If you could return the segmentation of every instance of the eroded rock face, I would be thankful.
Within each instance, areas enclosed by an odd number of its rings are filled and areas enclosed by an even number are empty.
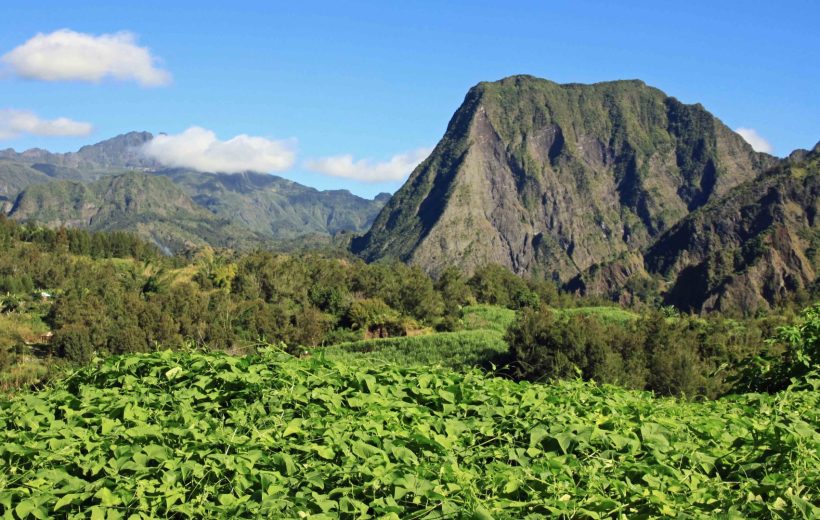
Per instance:
[[[715,311],[749,315],[768,308],[799,290],[813,290],[820,265],[820,231],[818,227],[820,165],[820,150],[800,151],[791,155],[789,159],[755,179],[744,183],[692,213],[659,237],[643,251],[595,266],[573,279],[565,288],[581,293],[607,296],[614,299],[631,298],[645,289],[662,289],[664,301],[687,311],[704,312]]]
[[[666,297],[668,303],[687,309],[752,312],[766,308],[797,290],[806,288],[814,283],[819,266],[820,231],[818,225],[820,182],[820,154],[815,151],[793,156],[787,162],[756,179],[738,187],[722,198],[693,213],[660,238],[645,252],[646,269],[672,281]]]
[[[418,167],[377,218],[368,234],[353,241],[352,250],[370,260],[386,257],[398,258],[416,264],[435,274],[454,264],[469,272],[487,262],[500,263],[519,273],[541,274],[565,282],[597,264],[608,262],[644,248],[690,213],[774,165],[777,159],[753,151],[745,141],[698,105],[686,105],[638,81],[620,81],[588,85],[562,85],[526,76],[516,76],[492,83],[482,83],[471,89],[449,124],[447,132],[430,157]]]

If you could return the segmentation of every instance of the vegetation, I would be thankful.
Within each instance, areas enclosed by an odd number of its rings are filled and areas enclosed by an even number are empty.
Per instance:
[[[645,518],[667,516],[694,518],[818,518],[820,462],[816,448],[820,435],[820,395],[815,391],[791,391],[773,395],[752,394],[702,403],[653,398],[650,394],[578,382],[563,382],[553,386],[518,383],[469,371],[463,374],[443,369],[294,358],[267,349],[259,355],[236,357],[219,354],[161,352],[114,357],[79,372],[45,391],[0,403],[0,513],[9,518],[83,517],[102,518],[256,518],[260,517],[363,518]]]
[[[493,330],[469,330],[471,331],[448,332],[418,336],[367,340],[339,344],[322,349],[321,354],[331,359],[338,360],[353,366],[364,360],[377,359],[403,366],[442,366],[457,370],[464,370],[473,367],[489,368],[505,364],[508,347],[502,334]]]
[[[4,294],[0,317],[6,325],[0,333],[0,385],[6,389],[30,386],[59,374],[67,364],[82,364],[106,355],[180,348],[192,342],[200,347],[242,353],[264,342],[285,343],[292,352],[302,355],[322,346],[326,357],[351,359],[371,356],[408,364],[439,364],[458,369],[474,366],[505,368],[514,377],[541,381],[576,376],[665,394],[715,397],[729,390],[739,362],[763,351],[764,342],[784,320],[776,317],[738,322],[719,317],[698,318],[680,315],[673,309],[623,309],[559,292],[551,282],[519,277],[498,266],[483,266],[470,278],[450,269],[435,281],[418,269],[397,262],[368,264],[353,259],[317,253],[296,255],[261,252],[240,255],[203,249],[171,258],[127,232],[97,233],[61,228],[56,231],[0,219],[0,294]]]
[[[817,358],[818,306],[790,325],[780,317],[735,321],[719,316],[680,315],[675,309],[619,308],[561,293],[550,282],[521,278],[498,266],[483,266],[470,278],[450,270],[434,281],[417,268],[398,263],[370,263],[316,253],[297,256],[262,252],[239,255],[203,249],[170,258],[131,234],[46,229],[0,220],[0,384],[13,395],[0,400],[0,515],[7,518],[300,517],[325,518],[475,518],[744,517],[815,518],[818,512],[820,478]],[[689,397],[716,397],[730,391],[765,390],[780,393],[739,395],[701,401],[664,398],[623,387]],[[288,346],[283,349],[261,347],[269,342]]]
[[[820,368],[820,304],[816,303],[804,310],[797,323],[779,328],[775,336],[768,341],[770,349],[746,361],[735,381],[734,391],[766,391],[770,392],[781,391],[792,385],[806,384],[810,378],[815,376]]]
[[[489,329],[504,334],[515,319],[516,311],[495,305],[483,304],[467,306],[463,310],[463,315],[462,319],[464,327],[469,330]]]
[[[650,390],[662,395],[685,395],[691,397],[717,397],[730,389],[740,363],[758,351],[765,338],[770,335],[775,320],[763,320],[740,323],[717,316],[702,318],[647,310],[641,317],[624,311],[591,312],[587,309],[572,309],[556,310],[543,307],[523,309],[509,329],[506,338],[510,347],[511,368],[515,377],[543,381],[578,377],[643,390]]]

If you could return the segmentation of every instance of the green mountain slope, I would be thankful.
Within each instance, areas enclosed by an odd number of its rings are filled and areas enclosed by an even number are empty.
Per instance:
[[[88,228],[94,230],[132,230],[169,252],[187,247],[208,244],[216,246],[240,248],[263,243],[263,238],[222,218],[215,216],[195,203],[177,186],[166,178],[149,174],[129,173],[105,178],[89,183],[58,181],[29,187],[19,195],[9,213],[10,217],[22,221],[34,221],[50,227],[64,226]]]
[[[27,165],[8,161],[0,161],[0,205],[5,201],[13,200],[17,194],[28,186],[34,184],[46,183],[52,180],[49,176]]]
[[[515,76],[492,83],[481,83],[470,90],[431,156],[419,166],[378,216],[369,233],[353,241],[352,250],[367,259],[399,258],[436,273],[455,263],[468,271],[488,262],[503,264],[520,273],[539,273],[565,281],[591,266],[643,248],[694,210],[776,164],[774,157],[754,152],[747,143],[699,105],[686,105],[639,81],[618,81],[588,85],[572,84],[562,85],[528,76]]]
[[[344,190],[321,191],[272,175],[249,172],[238,174],[217,174],[196,172],[189,170],[169,169],[156,172],[167,177],[180,187],[196,202],[218,216],[231,219],[237,224],[259,234],[280,240],[293,238],[307,234],[319,234],[330,235],[343,231],[362,232],[367,230],[384,204],[386,197],[380,196],[373,200],[364,199]]]
[[[147,132],[131,132],[80,149],[76,152],[61,154],[35,149],[19,153],[11,149],[0,151],[0,211],[8,213],[16,197],[29,187],[64,180],[93,183],[107,177],[121,175],[135,169],[169,179],[191,199],[198,210],[207,209],[207,215],[238,231],[239,242],[253,247],[263,241],[288,241],[309,235],[321,242],[340,232],[365,232],[390,195],[383,194],[372,200],[361,198],[345,190],[320,191],[276,176],[249,172],[238,174],[217,174],[178,169],[167,169],[141,154],[140,147],[154,136]],[[78,213],[69,200],[58,204],[53,203],[62,196],[81,197],[79,187],[58,186],[35,193],[50,193],[51,206],[38,208],[30,195],[26,200],[25,217],[43,222],[80,224],[88,220],[87,213]],[[207,232],[207,225],[196,236],[212,245],[225,244],[223,231]],[[94,206],[97,224],[118,209]],[[105,223],[107,229],[114,229],[121,225],[133,226],[130,221],[113,220]],[[159,209],[160,198],[153,210],[170,215],[174,208]],[[125,193],[119,193],[109,200],[125,197]],[[119,189],[123,184],[113,184],[112,189]],[[182,227],[191,228],[189,223]]]

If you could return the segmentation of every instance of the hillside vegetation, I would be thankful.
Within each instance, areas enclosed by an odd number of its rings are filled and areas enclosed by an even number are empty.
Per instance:
[[[0,333],[0,385],[7,390],[38,384],[74,364],[84,365],[96,357],[190,346],[243,354],[264,343],[285,344],[293,354],[354,359],[371,356],[408,364],[439,364],[457,369],[494,366],[510,376],[538,381],[577,377],[665,394],[714,398],[728,391],[743,359],[783,348],[783,340],[768,348],[764,339],[774,336],[775,328],[793,319],[793,307],[785,307],[780,314],[738,321],[719,316],[698,317],[642,306],[626,309],[560,292],[554,284],[540,279],[519,277],[501,266],[485,265],[468,278],[453,268],[434,280],[419,268],[397,263],[366,264],[360,260],[321,254],[230,253],[204,249],[171,258],[133,235],[23,226],[0,217],[0,320],[11,325]]]

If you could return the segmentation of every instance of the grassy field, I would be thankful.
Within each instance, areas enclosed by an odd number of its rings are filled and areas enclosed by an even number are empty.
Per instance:
[[[464,307],[463,312],[463,323],[466,329],[470,330],[483,329],[489,329],[504,333],[508,327],[515,319],[515,311],[507,308],[493,305],[480,304]],[[619,307],[611,306],[595,306],[593,307],[580,307],[552,308],[555,312],[568,315],[579,314],[591,315],[612,323],[625,323],[639,318],[638,314]]]
[[[378,360],[405,366],[442,366],[459,370],[471,367],[482,367],[486,368],[503,363],[508,347],[504,340],[504,333],[515,317],[515,311],[494,305],[475,305],[465,307],[462,320],[465,330],[413,336],[373,339],[342,343],[326,347],[317,352],[329,359],[352,363],[357,363],[363,360]]]
[[[354,366],[361,362],[374,359],[406,366],[443,366],[455,369],[463,369],[469,367],[489,367],[491,363],[501,363],[508,349],[501,332],[483,329],[430,334],[430,335],[365,340],[340,344],[318,349],[316,354]]]
[[[480,304],[464,307],[462,321],[466,330],[477,330],[484,329],[493,330],[497,332],[504,333],[515,318],[515,311],[507,308],[494,305]]]
[[[752,394],[702,403],[653,398],[650,394],[578,382],[537,385],[490,377],[478,371],[457,372],[441,368],[404,367],[361,360],[356,365],[317,358],[297,359],[272,350],[252,357],[168,352],[112,358],[77,373],[49,389],[0,402],[0,514],[5,518],[384,518],[511,518],[818,518],[820,514],[820,392],[793,390],[774,395]]]
[[[499,306],[482,304],[464,307],[462,321],[465,330],[416,336],[373,339],[342,343],[319,349],[314,353],[334,360],[356,363],[364,359],[376,359],[405,366],[438,365],[456,369],[497,366],[504,364],[508,347],[504,340],[505,331],[515,319],[515,311]],[[620,323],[638,318],[635,314],[616,307],[581,307],[555,310],[561,313],[582,313],[595,315],[606,321]]]
[[[593,307],[572,307],[557,309],[553,309],[557,312],[570,315],[581,314],[595,316],[606,322],[615,323],[625,323],[640,318],[639,314],[627,310],[620,307],[608,306],[597,306]]]

